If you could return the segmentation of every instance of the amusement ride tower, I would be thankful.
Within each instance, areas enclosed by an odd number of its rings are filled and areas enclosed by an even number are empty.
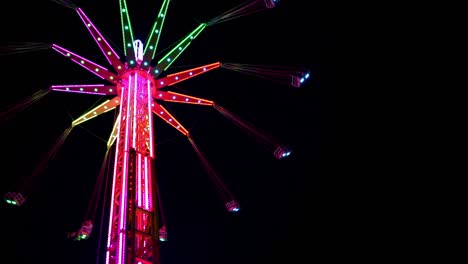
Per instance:
[[[223,66],[220,61],[175,73],[164,75],[166,71],[200,33],[207,27],[232,18],[248,11],[258,11],[258,8],[273,8],[277,0],[255,0],[242,7],[218,17],[206,23],[202,23],[178,42],[161,59],[154,60],[170,0],[163,0],[158,15],[145,43],[134,38],[128,10],[125,0],[119,0],[124,50],[124,59],[120,58],[103,35],[87,16],[82,9],[65,0],[56,0],[60,3],[75,10],[113,69],[109,70],[75,53],[56,44],[49,46],[54,50],[107,82],[107,84],[83,84],[51,85],[50,90],[56,91],[104,95],[112,97],[71,122],[73,127],[114,109],[119,111],[107,144],[108,148],[115,146],[115,151],[105,260],[105,264],[160,264],[159,240],[164,240],[164,230],[159,225],[157,189],[154,174],[155,155],[153,123],[153,114],[161,118],[188,138],[197,151],[189,132],[174,116],[159,103],[161,101],[199,105],[212,106],[229,117],[235,118],[212,101],[166,90],[170,86]],[[285,146],[273,143],[272,153],[278,158],[288,157],[291,151]],[[230,193],[226,191],[225,202],[228,211],[239,211],[239,205]],[[298,87],[309,75],[301,72],[291,76],[293,86]],[[265,142],[270,143],[265,137],[249,130]],[[236,69],[236,65],[226,64],[225,68]],[[12,200],[25,200],[12,194]],[[246,124],[238,122],[240,126],[249,129]],[[89,230],[83,237],[89,236]]]

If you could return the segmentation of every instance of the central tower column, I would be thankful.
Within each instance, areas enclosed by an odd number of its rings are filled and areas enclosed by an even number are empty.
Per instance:
[[[119,94],[121,98],[118,133],[116,145],[110,213],[106,258],[106,264],[159,264],[158,225],[156,210],[156,191],[152,167],[154,159],[152,107],[153,100],[151,91],[154,86],[153,79],[147,72],[137,69],[131,69],[122,75],[122,80],[118,87]]]

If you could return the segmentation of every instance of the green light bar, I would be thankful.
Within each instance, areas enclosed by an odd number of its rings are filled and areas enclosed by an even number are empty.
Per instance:
[[[122,29],[123,39],[124,49],[124,53],[127,58],[128,62],[130,60],[134,60],[135,55],[134,52],[133,46],[134,38],[127,7],[126,2],[125,0],[119,0],[120,8],[121,19]]]
[[[167,12],[170,1],[171,0],[164,0],[157,18],[154,24],[144,47],[144,53],[143,64],[144,66],[149,66],[150,62],[154,58],[159,40],[163,26],[165,17]],[[145,61],[147,64],[145,65]]]
[[[165,56],[159,61],[158,62],[157,68],[159,69],[159,73],[167,69],[179,56],[188,46],[191,42],[194,39],[200,34],[207,25],[205,24],[207,23],[202,23],[193,31],[188,35],[176,46]]]

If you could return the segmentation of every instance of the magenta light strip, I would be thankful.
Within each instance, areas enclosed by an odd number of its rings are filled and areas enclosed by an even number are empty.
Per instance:
[[[142,201],[141,184],[141,180],[143,176],[141,169],[141,155],[142,154],[138,153],[138,160],[137,175],[138,183],[136,187],[137,195],[138,199],[138,206],[141,207],[142,205]]]
[[[117,180],[117,175],[118,177],[117,170],[119,166],[118,165],[118,159],[120,155],[119,150],[119,146],[121,138],[121,136],[117,137],[116,148],[114,160],[114,164],[116,164],[114,167],[114,171],[113,175],[114,175],[112,187],[112,203],[110,209],[110,215],[108,229],[107,245],[106,258],[106,264],[109,264],[110,258],[110,254],[109,249],[111,245],[111,235],[112,227],[114,216],[115,204],[114,200],[115,196],[115,191]],[[118,122],[117,134],[118,133],[120,133],[120,126],[121,122]],[[121,105],[122,109],[123,105]]]
[[[150,80],[147,79],[147,100],[148,98],[147,107],[147,111],[149,127],[149,139],[150,143],[149,146],[150,150],[150,154],[151,158],[154,158],[153,136],[153,124],[152,119],[153,121],[152,110],[152,98],[151,93]]]
[[[94,36],[93,31],[92,33],[91,28],[88,24],[88,23],[95,29],[96,33],[102,40],[106,45],[106,49],[107,47],[118,60],[119,58],[118,54],[112,49],[112,48],[102,35],[97,29],[91,21],[82,10],[81,8],[77,8],[77,11],[80,17],[84,23],[87,27],[93,37],[97,42],[97,40]],[[98,45],[103,53],[106,54],[108,53],[106,51],[102,49],[101,45]],[[112,63],[108,57],[106,55],[106,58],[109,62],[111,65]]]
[[[148,190],[150,183],[150,178],[148,174],[149,174],[148,163],[148,157],[145,157],[145,168],[146,166],[145,175],[145,209],[148,210],[150,205],[149,203],[151,196],[150,198],[149,188]]]
[[[87,59],[61,47],[55,44],[52,44],[52,48],[63,55],[70,58],[72,61],[78,64],[84,68],[92,72],[96,75],[103,79],[105,79],[104,77],[99,74],[96,70],[93,70],[89,68],[84,65],[85,64],[84,62],[88,63],[94,66],[95,67],[94,69],[98,68],[98,69],[108,73],[107,69]],[[109,75],[112,77],[113,75],[114,74]]]
[[[123,251],[124,247],[125,237],[124,233],[126,229],[126,208],[127,192],[126,192],[128,173],[129,151],[129,129],[130,125],[128,116],[131,115],[130,106],[130,98],[131,88],[130,83],[131,85],[131,80],[129,80],[129,84],[127,88],[128,90],[126,109],[125,145],[124,149],[125,149],[123,157],[123,165],[122,186],[121,199],[119,221],[120,225],[119,226],[119,252],[118,263],[124,263],[124,253]]]
[[[68,92],[75,93],[88,94],[103,95],[107,95],[106,93],[92,92],[79,91],[73,90],[69,90],[53,88],[51,89],[55,91]]]
[[[128,152],[129,150],[128,142],[127,138],[129,134],[129,132],[128,130],[130,126],[129,120],[131,116],[130,106],[131,96],[131,84],[132,78],[130,74],[129,79],[127,86],[128,88],[127,93],[126,112],[126,119],[125,117],[126,123],[126,128],[125,135],[126,139],[125,146],[125,152]]]
[[[132,141],[132,145],[135,149],[137,148],[136,144],[137,130],[136,119],[137,121],[137,110],[138,112],[139,108],[137,108],[137,94],[139,94],[138,76],[136,72],[135,73],[133,91],[133,114],[132,112],[133,118],[132,134],[133,136]]]
[[[106,85],[102,84],[91,84],[93,85],[87,84],[89,85],[54,85],[50,87],[59,88],[64,88],[68,87],[72,88],[89,87],[102,87]]]
[[[117,263],[119,264],[123,264],[124,259],[123,261],[124,256],[123,247],[124,235],[125,234],[121,233],[119,235],[119,253]]]

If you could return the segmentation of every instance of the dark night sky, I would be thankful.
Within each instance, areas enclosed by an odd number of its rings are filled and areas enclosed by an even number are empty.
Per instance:
[[[161,244],[161,264],[269,263],[280,258],[293,262],[310,263],[319,257],[325,257],[331,248],[333,229],[324,213],[330,198],[324,183],[336,179],[331,161],[335,143],[335,37],[332,26],[333,14],[321,1],[310,1],[306,8],[301,1],[281,1],[276,7],[207,28],[175,62],[173,67],[196,66],[216,62],[295,66],[309,68],[313,77],[301,88],[222,69],[218,69],[177,85],[178,91],[212,100],[292,147],[293,153],[289,159],[278,160],[267,150],[213,108],[200,106],[167,104],[174,115],[187,128],[210,163],[243,207],[239,214],[228,213],[188,140],[155,116],[156,168],[170,241]],[[73,264],[96,263],[96,254],[104,253],[105,239],[98,253],[99,231],[103,238],[107,232],[96,227],[90,239],[80,242],[66,240],[65,232],[78,228],[85,212],[106,150],[105,142],[112,128],[114,110],[73,129],[61,148],[45,170],[31,179],[31,172],[71,121],[105,97],[53,92],[0,124],[2,150],[8,155],[1,160],[2,172],[0,190],[2,194],[27,185],[32,194],[20,208],[1,203],[1,218],[7,223],[1,227],[3,244],[0,255],[9,259],[8,263],[61,263]],[[76,13],[51,1],[40,0],[32,3],[8,1],[2,8],[12,16],[1,18],[2,26],[1,42],[31,42],[54,43],[71,50],[105,67],[110,67]],[[3,67],[3,79],[7,80],[0,103],[3,110],[35,92],[55,84],[105,83],[94,75],[52,50],[43,50],[27,53],[1,56]],[[159,47],[165,48],[204,22],[243,2],[241,1],[192,1],[174,0],[170,5]],[[75,4],[82,9],[122,56],[120,22],[117,0],[95,1],[76,0]],[[128,1],[135,37],[144,40],[159,9],[160,1]]]

